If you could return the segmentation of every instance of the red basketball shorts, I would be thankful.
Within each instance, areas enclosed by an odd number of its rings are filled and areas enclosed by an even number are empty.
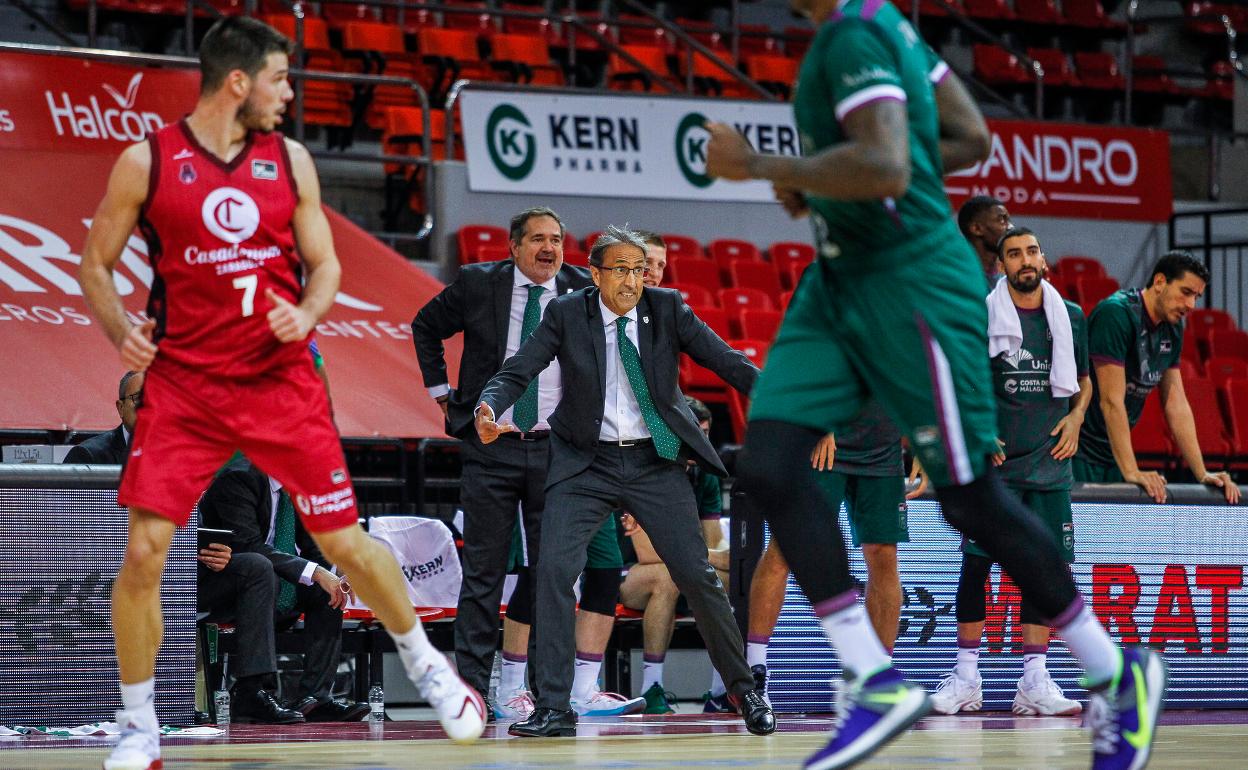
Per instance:
[[[307,360],[246,381],[208,376],[164,360],[148,371],[131,448],[119,491],[119,504],[150,511],[185,527],[191,511],[222,465],[238,450],[265,473],[278,480],[290,494],[308,532],[333,531],[357,523],[356,502],[337,431],[332,422],[325,389],[308,356]]]

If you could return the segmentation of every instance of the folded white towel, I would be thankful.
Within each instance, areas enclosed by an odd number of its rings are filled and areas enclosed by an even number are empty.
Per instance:
[[[1059,292],[1045,279],[1041,284],[1044,310],[1052,338],[1052,357],[1050,373],[1050,383],[1053,397],[1058,398],[1073,396],[1079,391],[1078,376],[1075,360],[1072,328],[1064,301]],[[989,355],[993,358],[1004,352],[1011,356],[1018,352],[1023,338],[1018,311],[1009,292],[1008,281],[1000,279],[986,298],[988,317]]]

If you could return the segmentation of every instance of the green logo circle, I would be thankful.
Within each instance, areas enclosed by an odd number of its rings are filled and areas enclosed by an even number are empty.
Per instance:
[[[520,181],[530,174],[535,164],[537,155],[536,140],[529,121],[522,111],[510,104],[500,104],[491,112],[486,125],[486,138],[489,155],[495,166],[502,175],[513,181]],[[523,149],[520,143],[523,138]]]
[[[676,155],[680,171],[689,183],[698,188],[710,187],[714,180],[705,173],[706,165],[706,151],[709,135],[704,128],[707,118],[699,113],[691,113],[682,119],[677,128],[675,139]]]

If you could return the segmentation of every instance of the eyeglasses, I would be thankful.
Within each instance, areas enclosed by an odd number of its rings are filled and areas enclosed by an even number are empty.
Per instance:
[[[615,267],[600,267],[597,269],[611,273],[618,279],[622,279],[631,274],[634,277],[643,277],[649,273],[649,267],[637,267],[631,268],[619,266]]]
[[[133,407],[137,409],[143,404],[143,392],[141,389],[140,391],[130,395],[121,397],[120,401],[130,401]]]

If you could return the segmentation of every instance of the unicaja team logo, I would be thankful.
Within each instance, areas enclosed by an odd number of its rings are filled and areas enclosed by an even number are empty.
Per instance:
[[[713,179],[706,174],[706,150],[710,134],[703,128],[708,119],[700,113],[689,113],[678,125],[675,138],[675,146],[677,161],[681,172],[688,182],[699,189],[712,185]]]
[[[244,242],[252,236],[258,228],[260,219],[258,208],[254,200],[244,192],[232,187],[222,187],[214,190],[206,196],[201,209],[203,222],[211,233],[227,243],[236,244]]]
[[[505,177],[513,181],[520,181],[532,173],[537,157],[537,143],[530,121],[518,108],[510,104],[500,104],[491,112],[486,125],[486,142],[489,155],[497,170]]]

